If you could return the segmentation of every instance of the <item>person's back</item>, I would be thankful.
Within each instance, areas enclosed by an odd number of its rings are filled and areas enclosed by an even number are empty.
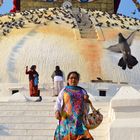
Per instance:
[[[56,69],[55,71],[55,75],[58,76],[62,76],[63,78],[63,73],[60,69]]]
[[[62,71],[61,71],[59,66],[57,66],[56,65],[55,70],[51,76],[53,81],[54,86],[53,95],[56,96],[58,95],[61,90],[64,86],[63,80],[64,82],[64,76]]]

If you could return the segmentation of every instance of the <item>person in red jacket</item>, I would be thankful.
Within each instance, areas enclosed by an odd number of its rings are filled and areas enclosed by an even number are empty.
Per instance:
[[[28,66],[26,66],[26,70],[25,73],[29,75],[29,82],[30,96],[39,96],[38,93],[38,84],[39,78],[38,80],[39,75],[37,71],[36,70],[36,65],[32,65],[30,69],[31,70],[28,70]]]

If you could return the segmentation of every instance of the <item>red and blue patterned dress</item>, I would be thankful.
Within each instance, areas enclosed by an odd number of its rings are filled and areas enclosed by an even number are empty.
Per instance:
[[[59,96],[58,96],[56,108],[61,112],[61,116],[62,116],[58,126],[57,127],[55,131],[54,140],[93,140],[93,138],[83,123],[84,105],[84,94],[86,94],[86,93],[81,87],[75,86],[66,86],[62,92],[61,91]]]
[[[29,70],[30,71],[26,70],[26,74],[30,75],[29,76],[29,86],[30,92],[30,96],[38,96],[38,82],[35,83],[35,77],[37,77],[38,79],[39,74],[34,70],[35,71]]]

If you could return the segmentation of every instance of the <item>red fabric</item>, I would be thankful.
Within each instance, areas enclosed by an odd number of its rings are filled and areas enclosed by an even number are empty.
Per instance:
[[[13,6],[12,10],[9,11],[11,12],[16,12],[17,9],[16,4],[16,0],[13,0]]]
[[[26,69],[25,73],[29,75],[29,86],[30,92],[30,96],[38,96],[38,84],[36,87],[34,84],[34,76],[32,75],[37,74],[39,74],[35,71],[33,71],[29,70],[29,71]]]
[[[30,95],[31,96],[38,96],[38,86],[34,86],[33,80],[30,80],[29,83]]]

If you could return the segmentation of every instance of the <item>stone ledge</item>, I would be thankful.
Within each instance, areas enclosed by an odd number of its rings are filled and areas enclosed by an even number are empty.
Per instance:
[[[110,132],[110,140],[139,140],[140,138],[140,119],[136,118],[130,119],[126,119],[127,118],[123,119],[118,119],[114,121],[111,125]]]
[[[136,106],[140,106],[140,92],[132,87],[130,86],[122,86],[116,94],[111,100],[111,107],[113,108],[118,107],[122,107],[126,106],[124,107]]]

